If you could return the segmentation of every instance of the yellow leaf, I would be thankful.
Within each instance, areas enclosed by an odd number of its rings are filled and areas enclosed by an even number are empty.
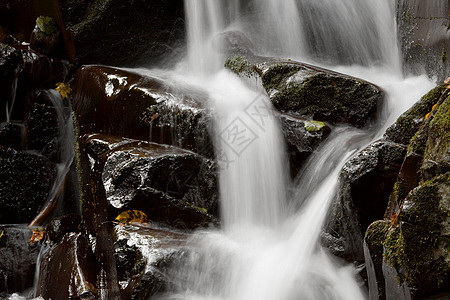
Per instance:
[[[137,210],[130,210],[123,212],[117,216],[115,220],[123,224],[135,222],[141,223],[145,223],[149,221],[146,214],[141,211]]]
[[[425,120],[427,120],[429,117],[431,113],[427,113],[425,116]]]
[[[30,239],[30,244],[32,244],[43,239],[44,235],[45,232],[41,229],[39,228],[35,228],[34,230],[33,228],[33,233]]]
[[[4,236],[4,232],[3,229],[0,235],[0,238]]]
[[[70,85],[67,83],[61,83],[61,82],[56,84],[56,89],[60,94],[63,99],[64,99],[70,94],[71,90]]]

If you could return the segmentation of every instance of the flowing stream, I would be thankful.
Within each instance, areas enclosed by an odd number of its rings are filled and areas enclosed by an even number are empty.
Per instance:
[[[184,81],[208,91],[216,115],[215,130],[216,153],[221,167],[219,177],[222,227],[221,231],[204,231],[194,234],[189,243],[186,257],[170,274],[175,287],[159,298],[164,299],[355,299],[365,299],[367,295],[353,266],[347,265],[330,255],[320,244],[319,239],[330,203],[335,195],[340,170],[347,159],[374,139],[379,138],[390,124],[434,85],[425,76],[406,78],[402,76],[395,28],[394,5],[391,1],[323,0],[293,0],[231,1],[185,0],[188,30],[188,58],[177,69]],[[337,125],[328,139],[309,160],[295,183],[288,182],[286,158],[280,129],[267,96],[254,84],[247,82],[223,69],[224,56],[214,49],[212,41],[217,34],[230,29],[241,31],[251,39],[260,54],[281,56],[311,62],[371,81],[383,87],[387,93],[387,100],[376,131],[363,130]],[[297,190],[291,199],[285,191],[291,188]]]

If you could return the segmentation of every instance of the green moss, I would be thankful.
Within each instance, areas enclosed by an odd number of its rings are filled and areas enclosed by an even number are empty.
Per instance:
[[[240,76],[243,76],[250,77],[258,75],[253,65],[249,63],[247,59],[241,56],[232,55],[227,58],[224,66],[231,71],[236,74]]]
[[[450,179],[450,173],[439,176],[414,189],[407,197],[405,207],[401,213],[401,225],[390,229],[383,244],[385,248],[384,257],[387,262],[399,271],[400,280],[404,280],[416,286],[420,287],[423,281],[431,282],[438,286],[447,280],[450,269],[443,256],[439,254],[442,249],[442,245],[446,239],[445,230],[442,226],[443,222],[449,217],[448,207],[443,207],[441,202],[448,192]],[[447,254],[450,250],[446,247]]]
[[[52,34],[57,30],[57,26],[52,17],[44,16],[39,16],[36,20],[36,25],[41,31],[47,35],[51,35]]]
[[[412,154],[413,153],[422,156],[424,155],[426,144],[428,136],[427,131],[428,126],[420,128],[411,139],[407,149],[407,156]]]
[[[322,130],[326,126],[323,122],[319,121],[316,121],[313,120],[309,121],[305,121],[305,122],[304,126],[307,131],[312,132],[316,132]]]
[[[426,115],[428,113],[432,110],[433,105],[437,104],[445,88],[441,85],[436,87],[429,92],[425,95],[417,102],[406,112],[399,117],[394,125],[389,128],[386,132],[387,136],[397,142],[405,144],[409,144],[409,142],[423,123]]]
[[[75,155],[76,165],[78,180],[78,188],[80,200],[80,212],[83,212],[83,203],[84,197],[82,185],[82,177],[81,156],[79,140],[80,138],[79,124],[74,111],[72,114],[73,126],[74,126],[75,140],[74,142],[75,146]]]
[[[443,48],[441,58],[441,60],[444,64],[447,60],[447,55],[446,50],[447,49]]]

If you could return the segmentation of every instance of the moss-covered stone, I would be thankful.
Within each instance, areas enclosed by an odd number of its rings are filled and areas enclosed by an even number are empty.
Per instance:
[[[433,89],[425,95],[412,107],[407,111],[401,115],[393,125],[386,130],[385,137],[395,142],[403,144],[408,145],[411,139],[416,133],[419,128],[424,124],[426,114],[427,114],[431,111],[433,106],[438,102],[445,88],[441,85]]]
[[[373,261],[377,260],[382,259],[383,255],[383,243],[385,239],[390,226],[390,222],[385,220],[380,220],[374,222],[368,227],[364,238],[366,242],[369,246],[371,250],[371,254]]]
[[[442,101],[435,110],[436,110],[435,114],[433,115],[429,125],[428,136],[424,153],[424,160],[421,168],[423,179],[427,180],[439,174],[444,173],[450,170],[450,92],[446,92],[443,97]]]
[[[405,281],[418,289],[417,296],[425,295],[447,290],[450,286],[450,251],[448,239],[448,234],[450,227],[450,172],[438,176],[416,188],[407,196],[400,214],[400,224],[390,229],[383,243],[385,248],[384,258],[387,263],[397,269],[401,281]]]

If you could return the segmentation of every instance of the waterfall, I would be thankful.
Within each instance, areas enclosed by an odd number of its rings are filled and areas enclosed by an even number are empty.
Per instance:
[[[216,154],[220,167],[220,195],[223,229],[219,231],[201,231],[192,236],[186,256],[170,273],[176,288],[159,297],[163,299],[299,299],[363,299],[367,297],[353,267],[342,263],[328,253],[320,244],[319,239],[331,200],[335,195],[340,170],[347,159],[370,142],[375,134],[349,127],[336,127],[321,149],[310,158],[294,187],[297,191],[292,199],[287,199],[286,162],[281,133],[267,95],[220,67],[225,58],[210,45],[214,36],[228,29],[240,30],[256,44],[255,51],[260,54],[283,56],[335,67],[352,74],[378,83],[388,91],[388,102],[383,129],[433,85],[425,77],[405,79],[401,75],[401,66],[395,30],[394,5],[391,1],[347,0],[273,0],[249,1],[185,0],[188,30],[188,47],[187,62],[178,70],[185,81],[208,92],[216,119],[214,126]],[[302,204],[300,210],[291,209],[286,203],[294,201]],[[411,85],[423,84],[420,88],[411,89]],[[402,95],[394,90],[407,92]]]

